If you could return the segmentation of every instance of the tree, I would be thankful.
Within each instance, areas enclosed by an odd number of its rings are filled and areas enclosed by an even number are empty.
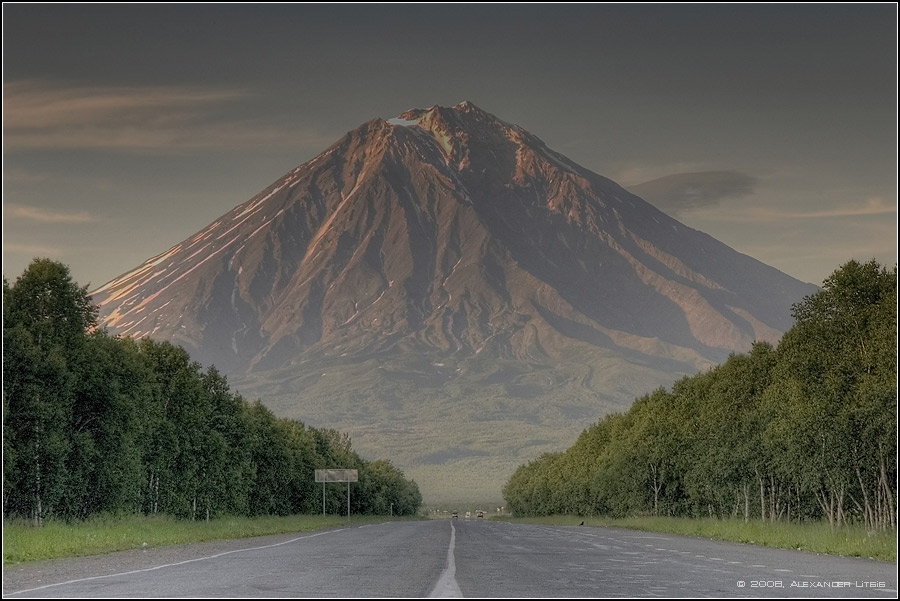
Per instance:
[[[146,442],[145,460],[148,472],[147,481],[148,513],[169,513],[179,517],[196,518],[198,504],[201,494],[201,476],[206,430],[206,402],[198,364],[192,361],[184,349],[167,342],[158,343],[146,338],[140,341],[140,350],[153,374],[153,428]]]
[[[252,483],[250,489],[249,507],[252,515],[263,515],[267,514],[288,515],[292,512],[291,487],[295,477],[287,429],[259,400],[244,408],[248,432],[245,443],[250,454]]]
[[[75,285],[66,266],[48,259],[35,259],[11,287],[4,278],[3,301],[3,392],[7,410],[3,431],[17,451],[13,459],[15,468],[4,482],[4,498],[10,511],[31,516],[36,524],[41,524],[46,515],[63,512],[63,502],[66,498],[67,462],[72,446],[71,432],[75,381],[70,365],[83,350],[88,330],[95,327],[97,310],[92,304],[86,288]]]
[[[421,504],[421,496],[414,482],[405,480],[402,473],[389,460],[376,460],[365,465],[361,471],[360,478],[360,495],[365,504],[364,513],[379,515],[386,515],[392,511],[394,515],[414,515]]]
[[[201,378],[207,401],[205,432],[203,444],[204,451],[199,459],[201,463],[201,512],[205,519],[224,513],[245,514],[250,513],[249,502],[252,469],[250,453],[245,446],[248,430],[244,417],[245,401],[239,396],[230,392],[226,379],[212,365]]]
[[[833,526],[846,522],[848,510],[855,505],[866,524],[893,525],[896,493],[896,286],[896,267],[890,272],[873,262],[849,261],[825,280],[822,290],[794,306],[795,325],[785,335],[778,348],[774,382],[766,397],[770,419],[766,440],[775,448],[783,471],[791,476],[808,494],[814,495],[822,513]]]
[[[856,519],[870,529],[896,529],[897,469],[897,269],[886,270],[874,262],[849,261],[824,282],[823,289],[794,306],[795,323],[775,350],[769,343],[755,343],[748,355],[733,354],[725,363],[709,371],[680,379],[668,394],[663,388],[637,400],[626,414],[606,417],[584,433],[566,452],[544,456],[516,470],[502,491],[509,507],[524,515],[598,510],[615,515],[642,513],[682,515],[757,515],[763,519],[805,519],[824,516],[834,527]],[[572,478],[560,479],[563,471]]]
[[[3,312],[4,326],[20,326],[30,333],[36,345],[42,349],[57,347],[75,351],[83,341],[87,332],[96,327],[98,309],[92,303],[86,287],[79,287],[72,279],[67,266],[49,259],[35,259],[11,287],[4,285]]]

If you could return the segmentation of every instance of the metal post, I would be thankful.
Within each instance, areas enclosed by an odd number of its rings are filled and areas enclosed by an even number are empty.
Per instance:
[[[350,482],[358,482],[358,470],[354,469],[315,469],[315,481],[323,483],[323,518],[325,514],[325,482],[347,482],[347,518],[349,523],[350,515]]]

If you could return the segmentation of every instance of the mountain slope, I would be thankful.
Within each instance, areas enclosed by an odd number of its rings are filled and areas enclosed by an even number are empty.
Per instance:
[[[402,466],[449,465],[483,453],[498,465],[519,462],[539,451],[565,447],[589,421],[676,377],[722,361],[730,352],[747,350],[754,339],[775,341],[790,325],[790,305],[816,290],[681,224],[609,180],[580,167],[527,132],[465,102],[452,108],[411,109],[394,120],[372,119],[192,237],[93,292],[104,325],[121,335],[158,337],[182,344],[203,364],[216,363],[243,392],[258,395],[282,415],[353,431],[355,445],[363,451],[403,446]],[[459,444],[485,420],[488,439],[500,428],[541,443],[510,449],[507,442]],[[401,422],[414,429],[402,431],[400,446],[394,428]],[[462,406],[472,415],[460,424]]]

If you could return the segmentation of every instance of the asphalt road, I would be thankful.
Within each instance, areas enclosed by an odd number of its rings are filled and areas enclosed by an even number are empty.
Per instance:
[[[337,597],[533,597],[832,597],[897,598],[897,564],[830,556],[621,529],[513,524],[472,519],[412,522],[397,522],[308,533],[133,551],[102,556],[11,567],[4,570],[3,598],[36,597]]]

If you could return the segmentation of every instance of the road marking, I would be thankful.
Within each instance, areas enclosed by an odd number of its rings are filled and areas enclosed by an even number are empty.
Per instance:
[[[278,543],[256,547],[228,551],[208,556],[191,559],[178,562],[151,567],[112,574],[82,578],[43,586],[6,593],[4,595],[14,595],[36,591],[58,586],[107,578],[110,578],[139,573],[153,571],[169,567],[173,567],[195,562],[213,559],[231,554],[272,548],[292,543],[301,540],[342,531],[347,528],[327,531],[305,536],[298,537]]]
[[[446,598],[451,597],[458,598],[462,598],[463,596],[455,579],[455,558],[454,554],[455,546],[455,528],[451,520],[451,535],[447,555],[447,566],[428,597],[435,598]]]

